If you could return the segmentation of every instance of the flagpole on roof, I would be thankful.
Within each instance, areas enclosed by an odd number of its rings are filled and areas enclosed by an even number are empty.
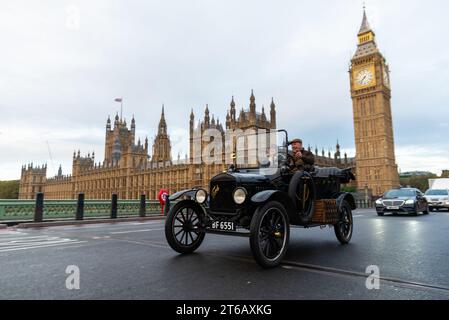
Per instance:
[[[120,98],[121,108],[121,113],[120,118],[122,121],[122,117],[123,105],[123,97]]]
[[[121,106],[120,111],[120,121],[122,121],[123,113],[123,97],[119,98],[115,98],[114,102],[115,101],[116,102],[120,102]]]

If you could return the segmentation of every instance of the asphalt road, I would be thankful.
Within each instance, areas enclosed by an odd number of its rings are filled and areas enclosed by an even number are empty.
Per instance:
[[[332,229],[292,229],[289,249],[285,262],[281,267],[271,270],[261,269],[252,258],[247,238],[229,237],[208,234],[200,249],[192,255],[180,255],[169,249],[164,236],[164,221],[153,221],[126,223],[55,227],[38,229],[12,229],[0,230],[0,299],[7,299],[449,299],[449,212],[432,213],[428,216],[392,216],[378,217],[373,210],[359,210],[354,213],[354,233],[351,245],[340,246]],[[366,286],[367,275],[366,268],[371,265],[378,265],[381,280],[379,289],[368,290]],[[70,290],[66,288],[67,267],[72,265],[79,269],[80,288]]]

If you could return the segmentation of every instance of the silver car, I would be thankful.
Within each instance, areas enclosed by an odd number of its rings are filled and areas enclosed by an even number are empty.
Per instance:
[[[445,189],[429,189],[425,194],[425,198],[427,199],[430,211],[443,209],[448,209],[449,211],[449,190]]]

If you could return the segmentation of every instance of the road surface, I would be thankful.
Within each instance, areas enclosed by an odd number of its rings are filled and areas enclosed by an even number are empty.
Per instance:
[[[165,240],[163,220],[153,221],[53,227],[37,229],[10,229],[0,230],[0,299],[7,299],[449,299],[449,212],[432,213],[428,216],[392,216],[378,217],[373,210],[356,210],[354,214],[354,236],[349,246],[340,246],[332,229],[292,229],[289,249],[284,263],[278,268],[271,270],[263,270],[252,259],[248,238],[230,237],[208,234],[199,250],[191,255],[179,255],[169,248]],[[380,289],[367,289],[367,266],[377,266],[380,273]],[[75,274],[69,265],[79,269],[79,289],[67,289],[67,278]]]

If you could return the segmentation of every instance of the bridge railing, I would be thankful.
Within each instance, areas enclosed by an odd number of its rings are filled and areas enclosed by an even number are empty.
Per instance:
[[[374,208],[374,201],[370,200],[360,199],[355,199],[356,205],[358,209]]]
[[[140,200],[120,200],[113,196],[111,200],[84,200],[84,196],[78,198],[78,200],[44,200],[42,193],[39,199],[39,193],[35,200],[0,200],[0,223],[3,221],[37,221],[65,219],[76,219],[115,218],[152,215],[161,214],[162,208],[158,200],[147,200],[143,194]],[[356,204],[357,208],[374,208],[374,202],[370,199],[356,199]]]
[[[0,221],[25,221],[69,219],[109,218],[113,217],[113,199],[109,200],[84,200],[84,198],[76,200],[60,200],[44,199],[40,200],[38,195],[35,200],[0,200]],[[116,198],[115,218],[162,214],[161,213],[162,208],[158,200],[146,200],[143,195],[140,200],[120,200]]]

